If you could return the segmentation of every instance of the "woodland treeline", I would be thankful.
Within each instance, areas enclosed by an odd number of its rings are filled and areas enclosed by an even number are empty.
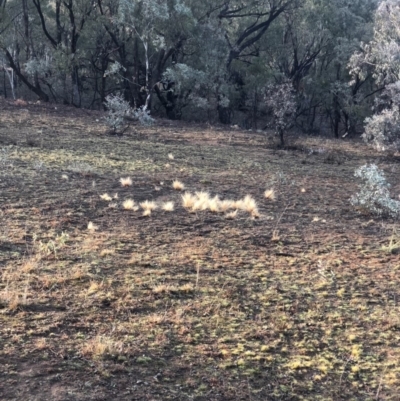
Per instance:
[[[396,85],[400,77],[399,49],[400,35],[399,2],[391,0],[160,0],[0,0],[1,18],[0,35],[0,95],[10,98],[34,99],[88,108],[102,109],[107,95],[119,93],[133,108],[148,107],[152,115],[176,119],[218,121],[224,124],[238,124],[243,128],[263,128],[271,114],[269,95],[287,87],[296,101],[294,124],[306,132],[330,131],[336,137],[364,132],[366,118],[380,118],[383,111],[395,112]]]

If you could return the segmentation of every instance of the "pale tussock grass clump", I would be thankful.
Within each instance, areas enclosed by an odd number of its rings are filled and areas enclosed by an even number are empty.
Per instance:
[[[210,198],[209,192],[205,192],[201,191],[195,193],[195,201],[191,209],[192,212],[201,211],[207,210],[209,206]]]
[[[172,184],[173,189],[180,191],[184,189],[185,187],[185,186],[182,182],[178,180],[174,180]]]
[[[174,202],[170,201],[169,201],[162,203],[162,210],[166,211],[167,212],[172,212],[174,209]]]
[[[233,204],[233,208],[236,209],[240,210],[245,211],[246,209],[245,203],[243,199],[239,199],[241,200],[234,201]]]
[[[191,209],[192,212],[201,211],[203,211],[207,209],[209,204],[209,200],[204,198],[202,199],[196,198],[195,202],[192,208]]]
[[[156,294],[160,294],[179,293],[188,293],[193,292],[195,288],[194,288],[193,284],[189,283],[179,286],[161,284],[154,287],[152,291]]]
[[[255,218],[259,217],[259,213],[257,204],[254,198],[250,195],[246,195],[244,198],[235,202],[235,208],[244,211],[248,213],[253,217]]]
[[[126,199],[122,204],[123,208],[126,210],[130,210],[137,211],[138,209],[138,208],[134,200],[130,199]]]
[[[181,196],[182,198],[182,206],[187,209],[189,209],[193,207],[197,199],[194,195],[188,192],[186,192]]]
[[[235,219],[238,213],[238,209],[237,209],[234,211],[230,212],[225,215],[226,219]]]
[[[150,212],[158,208],[155,202],[154,201],[150,201],[146,200],[146,201],[140,203],[140,207],[144,210],[150,210]]]
[[[89,222],[87,228],[89,231],[93,232],[97,230],[98,229],[98,225],[97,227],[93,222]]]
[[[272,201],[276,199],[276,195],[274,189],[269,189],[264,192],[264,197],[267,199]]]
[[[100,195],[100,198],[103,200],[107,201],[111,201],[112,199],[112,197],[107,193],[103,193],[105,194]]]
[[[211,199],[208,200],[208,202],[207,206],[211,213],[217,213],[221,211],[220,205],[221,203],[221,201],[217,195]]]
[[[208,192],[204,191],[199,191],[195,192],[195,194],[196,198],[200,200],[207,201],[210,199],[210,194]]]
[[[222,213],[223,212],[227,212],[229,210],[234,208],[235,206],[235,202],[231,200],[224,200],[222,201],[221,201],[219,206]]]
[[[120,178],[120,182],[122,187],[127,187],[132,185],[132,183],[133,183],[131,178],[130,177],[126,177],[124,178]]]

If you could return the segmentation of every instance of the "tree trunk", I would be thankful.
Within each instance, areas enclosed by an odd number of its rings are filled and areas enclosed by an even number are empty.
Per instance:
[[[284,133],[283,129],[279,129],[280,145],[283,148],[285,145],[284,137]]]
[[[232,123],[232,110],[228,107],[220,106],[219,104],[218,108],[218,112],[219,120],[222,124],[228,125]]]
[[[336,138],[339,138],[339,132],[341,115],[340,108],[339,95],[336,90],[333,98],[334,118],[333,124],[334,126],[334,134]],[[337,76],[336,78],[339,82],[341,65],[339,64],[337,68]]]
[[[38,96],[42,101],[47,102],[49,101],[49,96],[39,87],[41,86],[36,86],[32,85],[22,73],[16,64],[12,56],[8,50],[8,49],[3,47],[2,49],[11,67],[17,76],[28,88],[30,90]]]

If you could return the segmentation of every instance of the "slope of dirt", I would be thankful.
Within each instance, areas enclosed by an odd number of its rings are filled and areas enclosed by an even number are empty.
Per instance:
[[[353,170],[365,163],[374,162],[385,171],[395,196],[400,195],[399,159],[376,155],[362,144],[307,137],[290,137],[291,149],[277,149],[272,139],[257,133],[163,121],[150,128],[133,127],[121,138],[106,136],[100,113],[36,104],[16,105],[2,101],[0,115],[0,400],[199,400],[397,400],[400,389],[400,305],[400,256],[394,244],[400,240],[398,222],[358,214],[350,205],[349,197],[358,190]],[[240,210],[231,220],[225,214],[199,210],[192,213],[182,206],[182,193],[171,188],[175,178],[183,182],[188,192],[206,191],[223,199],[238,200],[249,194],[257,201],[259,217]],[[122,207],[125,200],[175,202],[174,212],[157,209],[149,216]],[[275,189],[276,200],[264,198],[265,189]],[[120,177],[132,178],[132,186],[121,187]],[[106,193],[114,199],[106,201],[99,196]]]

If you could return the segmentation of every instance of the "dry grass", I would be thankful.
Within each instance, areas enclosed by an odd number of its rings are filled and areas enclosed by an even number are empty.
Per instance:
[[[258,213],[258,209],[257,204],[254,198],[250,195],[246,195],[243,200],[243,202],[244,210],[248,212],[250,214]]]
[[[99,255],[104,258],[105,257],[110,256],[115,254],[115,249],[103,249],[100,253]]]
[[[209,203],[209,199],[201,198],[196,198],[196,199],[191,209],[191,212],[202,211],[206,210],[208,207]]]
[[[172,201],[166,201],[168,202],[164,202],[161,207],[164,211],[170,212],[174,211],[174,202]]]
[[[227,213],[225,217],[228,219],[235,219],[237,216],[238,212],[237,208],[236,210],[231,212]]]
[[[192,212],[208,210],[210,199],[210,194],[207,192],[199,191],[201,192],[195,192],[195,198],[194,203],[191,209]]]
[[[111,201],[113,198],[107,193],[103,193],[105,194],[100,195],[100,198],[103,200],[107,201]]]
[[[259,217],[259,212],[258,208],[257,203],[254,198],[250,195],[246,195],[244,198],[234,202],[233,204],[233,208],[244,211],[248,213],[253,217],[255,218]]]
[[[147,217],[151,215],[152,214],[152,210],[150,209],[144,209],[142,215],[145,217]]]
[[[150,201],[146,200],[146,201],[140,203],[140,207],[145,211],[150,211],[150,213],[155,210],[157,209],[157,205],[154,201]]]
[[[325,163],[323,154],[266,148],[260,135],[183,126],[140,128],[140,136],[127,132],[125,141],[106,136],[97,140],[102,127],[75,108],[68,117],[56,115],[52,107],[21,124],[17,108],[2,104],[0,135],[4,144],[14,139],[19,146],[10,148],[10,166],[0,171],[0,396],[5,400],[84,398],[88,401],[124,399],[197,400],[397,400],[400,378],[398,341],[400,322],[400,277],[398,222],[356,214],[347,201],[357,187],[352,172],[367,158],[383,166],[395,193],[399,193],[398,163],[349,142],[329,142],[347,156],[340,166]],[[181,194],[157,183],[170,181],[181,169],[191,186],[214,193],[182,194],[182,204],[171,213],[158,213],[156,218],[143,219],[140,213],[128,213],[120,207],[108,208],[98,195],[116,188],[115,176],[122,171],[130,172],[138,199],[169,200],[180,204]],[[96,187],[92,187],[93,174],[72,173],[69,181],[60,182],[61,174],[71,162],[80,161],[96,167]],[[42,126],[57,126],[60,136],[43,130],[44,147],[26,146],[25,132],[35,133]],[[279,196],[280,202],[269,202],[258,186],[268,176]],[[164,169],[166,154],[177,147],[181,165]],[[40,158],[51,168],[40,173],[27,167]],[[102,229],[89,234],[87,221],[96,222]],[[210,204],[214,199],[223,215],[212,214]],[[109,154],[111,148],[119,157],[99,159],[98,154]],[[258,220],[248,218],[255,209],[264,217]],[[301,146],[321,146],[316,139]],[[188,213],[199,200],[198,213]],[[120,206],[123,201],[111,200],[106,203]],[[255,206],[245,195],[254,194]],[[231,143],[226,143],[226,135],[231,135]]]
[[[210,196],[209,192],[203,191],[196,191],[195,194],[196,198],[203,201],[208,202],[210,198]]]
[[[89,222],[87,228],[90,231],[94,231],[98,230],[99,227],[92,222]]]
[[[133,183],[131,178],[130,177],[126,177],[124,178],[120,178],[120,182],[122,187],[125,187],[132,186]]]
[[[174,180],[172,184],[173,189],[180,191],[182,191],[185,187],[185,186],[182,182],[178,180]]]
[[[267,199],[272,201],[276,199],[276,195],[274,189],[269,189],[264,192],[264,197]]]
[[[246,205],[243,199],[239,199],[241,200],[234,201],[233,204],[233,208],[236,209],[244,211],[246,211]]]
[[[182,196],[182,204],[184,208],[189,209],[193,208],[194,205],[197,199],[195,196],[188,192],[185,192]]]
[[[130,199],[126,199],[122,204],[123,208],[126,210],[131,210],[135,211],[137,210],[137,206],[134,200]]]
[[[221,201],[219,206],[222,213],[223,212],[227,212],[229,210],[234,208],[235,206],[235,202],[231,200],[224,200],[222,201]]]
[[[88,358],[99,359],[103,358],[108,355],[117,354],[122,348],[122,343],[118,346],[109,338],[105,336],[101,336],[99,335],[94,338],[89,340],[82,346],[81,351],[82,356]]]
[[[220,206],[221,202],[218,196],[213,197],[213,198],[208,200],[208,202],[207,206],[211,213],[217,213],[221,211],[221,207]]]

